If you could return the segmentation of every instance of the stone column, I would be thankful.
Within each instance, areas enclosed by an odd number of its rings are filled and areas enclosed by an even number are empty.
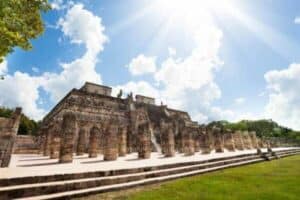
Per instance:
[[[193,136],[191,128],[186,128],[184,132],[184,152],[185,156],[189,156],[194,155],[195,152]]]
[[[200,143],[199,146],[200,144],[200,149],[202,154],[209,154],[212,150],[212,140],[210,131],[205,129],[206,128],[202,128],[201,131],[199,138]]]
[[[118,133],[118,129],[117,122],[113,121],[107,126],[106,127],[105,138],[104,158],[104,160],[109,161],[116,160],[118,156],[118,139],[117,137]]]
[[[92,158],[98,157],[96,156],[98,155],[99,143],[100,132],[99,128],[95,127],[92,127],[90,131],[89,146],[89,157]]]
[[[200,139],[199,141],[200,137],[199,139],[199,133],[197,132],[195,132],[193,139],[194,137],[194,146],[195,152],[199,152],[200,150]]]
[[[247,149],[252,149],[252,145],[251,140],[249,136],[248,131],[244,131],[243,133],[243,137],[244,147]]]
[[[222,135],[221,130],[220,128],[213,128],[213,134],[215,141],[215,150],[217,153],[221,153],[224,152],[224,144]]]
[[[45,142],[43,155],[45,156],[49,156],[50,155],[51,139],[51,134],[49,129],[48,128],[46,129],[46,128],[44,129],[45,133]]]
[[[249,131],[250,140],[251,138],[253,148],[257,149],[258,147],[259,149],[258,141],[256,136],[256,132],[255,131],[251,131],[250,133]]]
[[[164,151],[164,153],[166,157],[171,157],[175,156],[175,145],[174,134],[173,130],[171,126],[170,126],[165,130],[164,135],[164,148],[165,146]]]
[[[119,146],[118,144],[119,152],[119,156],[125,156],[127,152],[127,128],[128,127],[124,126],[120,128],[119,131]]]
[[[87,131],[85,127],[81,127],[79,130],[78,138],[77,149],[77,154],[78,156],[83,155],[84,155],[86,147],[87,133]]]
[[[224,139],[224,147],[229,151],[233,151],[231,152],[235,151],[235,145],[232,132],[231,130],[227,129],[223,135]]]
[[[57,159],[59,158],[60,148],[61,137],[60,130],[58,126],[59,125],[54,125],[54,126],[51,132],[52,132],[51,142],[50,153],[50,159]]]
[[[244,150],[244,144],[242,136],[241,131],[235,131],[235,133],[233,135],[235,146],[237,150]]]
[[[138,126],[138,137],[139,141],[138,148],[138,158],[142,159],[146,159],[150,158],[151,154],[151,139],[149,123],[145,123]]]
[[[60,149],[60,153],[59,162],[62,163],[68,163],[73,161],[73,153],[74,141],[74,137],[76,130],[76,117],[73,113],[69,112],[68,112],[63,115],[62,128],[61,126],[62,133],[62,137]]]

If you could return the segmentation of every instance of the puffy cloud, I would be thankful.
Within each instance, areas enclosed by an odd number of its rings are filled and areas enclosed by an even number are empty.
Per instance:
[[[214,79],[215,71],[218,70],[222,63],[218,57],[218,53],[221,43],[222,35],[222,31],[212,24],[208,23],[203,27],[203,22],[191,32],[195,45],[190,54],[184,58],[177,58],[175,49],[169,48],[169,57],[162,61],[157,70],[150,70],[154,72],[153,77],[156,81],[155,87],[146,82],[130,82],[122,86],[118,86],[118,88],[125,88],[131,91],[140,93],[157,98],[157,101],[162,101],[170,107],[188,111],[191,115],[193,119],[202,123],[214,120],[225,119],[231,119],[234,117],[234,113],[229,110],[224,110],[212,105],[213,101],[221,97],[221,90],[215,82]],[[135,57],[131,63],[137,63]],[[132,69],[129,68],[132,74]],[[141,67],[142,65],[137,65]]]
[[[156,58],[154,57],[146,57],[145,55],[141,54],[134,58],[133,58],[128,66],[129,70],[132,75],[141,75],[149,73],[152,73],[156,71],[156,66],[155,61],[156,63]]]
[[[74,60],[69,63],[61,63],[62,71],[59,73],[44,73],[43,75],[44,79],[43,86],[46,91],[49,92],[53,101],[57,101],[63,97],[69,90],[75,87],[80,87],[85,81],[89,81],[97,83],[101,83],[101,76],[95,71],[97,60],[98,62],[97,56],[103,49],[105,44],[108,40],[107,36],[104,33],[105,28],[100,17],[96,16],[92,13],[84,8],[82,4],[76,4],[69,9],[64,17],[59,19],[58,25],[65,35],[69,37],[72,43],[79,44],[84,44],[87,50],[83,56]]]
[[[65,16],[59,19],[58,25],[64,34],[69,37],[72,43],[81,44],[85,45],[86,49],[84,55],[68,63],[61,63],[62,71],[58,73],[52,73],[46,72],[39,76],[31,76],[28,74],[20,72],[15,72],[14,75],[5,75],[5,79],[1,81],[0,90],[0,105],[13,107],[18,106],[22,106],[25,114],[35,119],[41,119],[45,113],[44,109],[39,109],[38,104],[42,101],[39,97],[39,89],[43,89],[50,94],[52,100],[56,102],[60,99],[71,89],[75,87],[79,87],[86,81],[101,83],[101,76],[95,70],[98,54],[104,49],[104,43],[108,40],[104,32],[105,29],[100,18],[84,8],[82,4],[76,4],[68,8]],[[0,72],[4,74],[7,70],[7,65],[5,61],[0,67]]]
[[[4,59],[2,63],[0,63],[0,75],[2,75],[6,74],[7,70],[7,61]]]
[[[300,89],[300,64],[291,64],[288,68],[281,70],[274,70],[270,71],[265,74],[265,79],[267,83],[267,87],[270,91],[269,96],[269,100],[265,108],[265,113],[266,117],[271,118],[276,121],[286,126],[296,129],[300,130],[300,97],[299,93]]]
[[[45,114],[45,110],[42,109],[37,106],[37,102],[39,98],[38,90],[40,86],[41,78],[39,77],[33,77],[28,74],[17,71],[12,75],[5,75],[4,80],[0,81],[0,106],[13,107],[20,106],[23,108],[23,112],[27,115],[35,119],[40,119]]]

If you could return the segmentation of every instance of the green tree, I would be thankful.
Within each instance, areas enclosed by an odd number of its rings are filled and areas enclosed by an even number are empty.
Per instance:
[[[50,5],[47,0],[0,0],[0,64],[3,60],[3,59],[7,54],[12,52],[13,48],[17,46],[25,50],[28,50],[32,48],[30,40],[35,38],[42,34],[44,30],[44,26],[41,17],[41,12],[45,12],[50,9]]]

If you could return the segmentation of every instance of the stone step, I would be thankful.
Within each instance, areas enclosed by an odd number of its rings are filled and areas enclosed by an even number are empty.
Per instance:
[[[0,188],[0,199],[8,199],[20,197],[32,196],[42,194],[50,194],[52,193],[78,189],[82,189],[107,185],[125,183],[125,182],[134,181],[151,178],[187,172],[197,170],[214,167],[238,162],[247,161],[260,158],[257,154],[245,157],[227,159],[227,160],[211,162],[194,165],[171,168],[138,173],[129,174],[104,177],[89,178],[64,181],[42,183],[28,184],[12,186],[4,187]]]
[[[215,171],[227,168],[235,167],[259,162],[264,161],[264,159],[260,158],[252,160],[240,162],[214,167],[198,170],[183,173],[179,173],[177,174],[145,179],[118,184],[96,187],[85,189],[74,190],[65,192],[63,192],[52,194],[36,196],[21,198],[18,199],[22,200],[35,200],[58,199],[68,199],[74,197],[82,197],[82,196],[113,191],[139,186],[150,184],[158,183],[161,182],[180,178]]]
[[[220,169],[258,162],[266,160],[255,154],[246,154],[248,155],[227,157],[220,159],[213,159],[202,161],[183,163],[178,163],[145,168],[118,170],[114,170],[107,172],[103,172],[104,176],[85,178],[70,179],[68,180],[52,181],[40,183],[22,184],[4,187],[0,187],[0,199],[12,199],[16,198],[33,199],[57,199],[55,198],[63,199],[75,196],[83,196],[88,194],[112,191],[135,186],[154,183],[165,180],[170,180],[176,178],[213,171]],[[279,151],[276,152],[279,157],[283,157],[300,153],[300,149]],[[270,160],[276,159],[276,156],[270,156]],[[126,170],[130,171],[126,174]]]
[[[19,199],[26,200],[33,200],[56,199],[68,199],[74,197],[80,197],[93,194],[100,193],[108,192],[118,190],[134,187],[139,186],[150,184],[176,179],[184,177],[196,175],[223,169],[240,166],[255,163],[264,161],[264,159],[260,158],[256,159],[255,159],[247,161],[243,161],[230,164],[222,165],[214,167],[203,169],[171,175],[164,176],[134,181],[118,184],[96,187],[92,188],[75,190],[47,195],[35,196],[31,197],[21,198]],[[300,153],[299,151],[296,152],[285,152],[287,153],[283,155],[285,156],[289,156],[294,155]]]
[[[231,156],[219,158],[207,159],[209,160],[183,162],[161,165],[143,167],[113,170],[105,171],[95,171],[80,173],[58,174],[49,175],[43,176],[37,176],[21,177],[2,179],[0,179],[0,187],[12,186],[19,185],[35,183],[42,183],[49,182],[62,181],[78,179],[110,176],[128,174],[135,173],[152,171],[154,170],[167,169],[184,166],[194,165],[211,162],[220,161],[233,158],[239,158],[246,157],[252,155],[257,155],[255,154],[243,154],[241,155]]]

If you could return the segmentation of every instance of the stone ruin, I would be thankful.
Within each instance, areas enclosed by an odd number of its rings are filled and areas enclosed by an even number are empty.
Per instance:
[[[218,152],[224,152],[224,148],[230,151],[241,150],[261,147],[260,142],[256,137],[255,132],[245,132],[226,130],[201,126],[196,122],[193,122],[187,112],[177,110],[169,108],[165,105],[155,105],[155,99],[139,95],[134,99],[132,93],[123,99],[121,94],[116,97],[111,96],[112,88],[87,82],[82,88],[71,90],[45,117],[40,128],[40,152],[44,155],[54,159],[58,158],[60,163],[72,162],[73,154],[82,155],[86,153],[91,157],[96,157],[100,154],[103,154],[103,159],[108,161],[115,160],[119,157],[137,151],[139,159],[148,159],[153,151],[161,153],[167,157],[173,157],[176,151],[187,156],[194,155],[196,151],[207,155],[213,151]]]
[[[16,109],[11,117],[12,118],[4,118],[0,117],[0,167],[8,167],[13,149],[14,144],[17,134],[20,121],[21,113],[21,108],[16,108]]]

